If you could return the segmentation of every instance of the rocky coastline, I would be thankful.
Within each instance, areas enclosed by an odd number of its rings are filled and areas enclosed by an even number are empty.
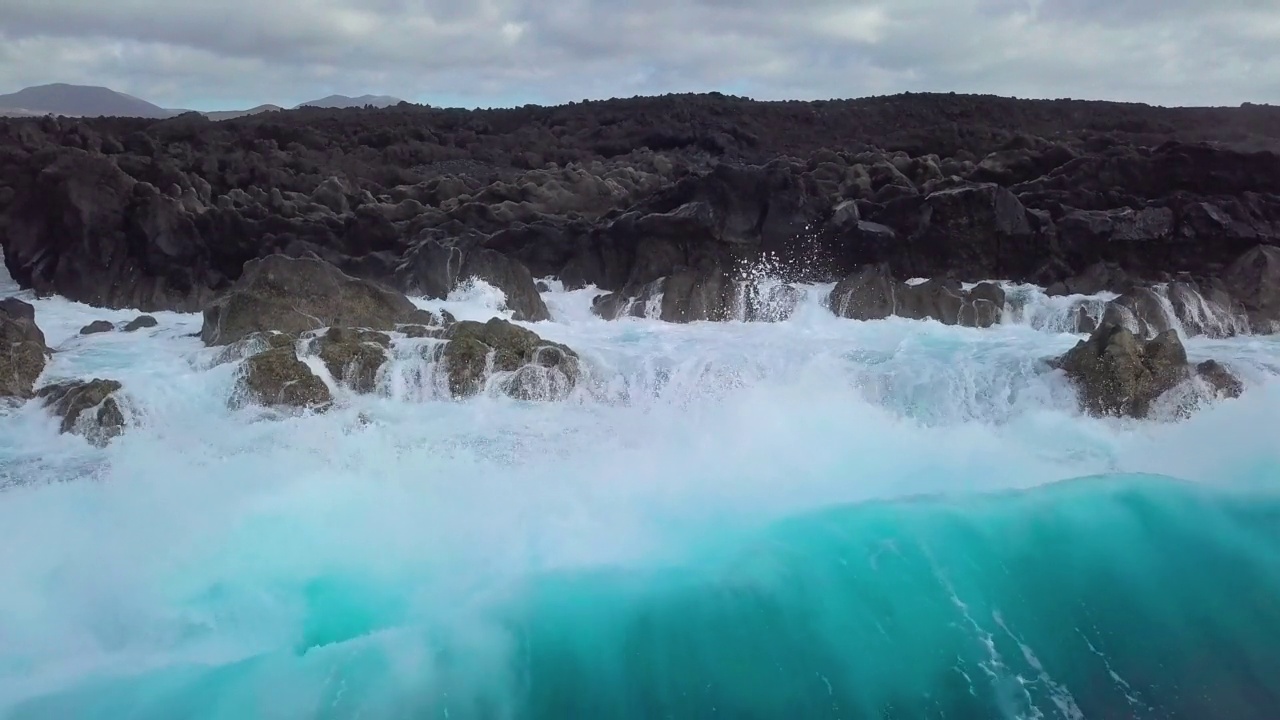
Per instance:
[[[1169,109],[1127,104],[911,94],[853,101],[766,103],[718,95],[674,96],[485,111],[419,108],[301,110],[215,122],[194,114],[164,120],[25,118],[0,120],[0,244],[9,273],[23,288],[101,307],[204,313],[206,345],[241,347],[245,382],[235,401],[322,410],[332,398],[298,353],[312,353],[355,391],[369,392],[394,331],[436,338],[453,396],[468,397],[496,370],[509,375],[504,392],[521,399],[556,399],[570,390],[581,372],[576,353],[506,320],[464,324],[419,311],[405,295],[441,298],[473,276],[501,289],[517,323],[552,320],[537,279],[602,290],[594,311],[606,320],[645,312],[667,322],[786,320],[802,282],[834,284],[825,304],[837,316],[863,321],[895,316],[976,327],[999,324],[1011,302],[998,280],[1039,285],[1055,296],[1114,294],[1098,313],[1081,308],[1072,331],[1091,336],[1067,355],[1047,363],[1076,381],[1087,412],[1142,417],[1159,395],[1192,378],[1222,396],[1240,395],[1240,383],[1219,365],[1189,366],[1171,321],[1188,334],[1217,337],[1280,332],[1280,108]],[[73,427],[91,406],[100,425],[122,425],[114,380],[36,389],[48,354],[30,305],[7,299],[0,312],[7,353],[0,361],[0,395],[47,402]]]

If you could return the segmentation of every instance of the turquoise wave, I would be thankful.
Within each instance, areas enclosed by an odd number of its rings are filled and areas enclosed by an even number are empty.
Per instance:
[[[683,562],[659,568],[621,568],[538,576],[482,607],[424,616],[394,587],[355,577],[323,577],[297,589],[301,628],[295,645],[223,664],[161,668],[95,680],[26,700],[3,715],[14,720],[57,718],[111,719],[394,718],[747,718],[933,719],[1096,718],[1273,720],[1280,715],[1280,498],[1273,494],[1207,489],[1156,476],[1086,478],[1016,494],[955,499],[930,499],[841,507],[790,519],[746,536],[727,532],[692,550]],[[220,597],[213,591],[199,601],[216,607]]]

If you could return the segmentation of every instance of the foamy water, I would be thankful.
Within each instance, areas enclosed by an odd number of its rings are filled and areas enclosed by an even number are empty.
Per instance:
[[[830,286],[808,288],[793,317],[783,322],[666,324],[650,319],[599,320],[590,311],[595,289],[564,292],[554,282],[545,297],[555,320],[526,326],[581,353],[588,379],[563,403],[522,403],[493,394],[458,403],[427,387],[421,355],[402,337],[378,395],[339,393],[337,407],[327,414],[277,418],[260,410],[228,407],[237,363],[218,364],[199,340],[200,316],[159,312],[153,329],[80,337],[77,331],[92,320],[129,321],[138,313],[96,309],[58,299],[35,300],[9,286],[0,286],[32,302],[54,356],[42,379],[107,377],[123,383],[133,427],[105,449],[57,432],[57,422],[35,403],[0,410],[0,604],[0,708],[25,707],[13,717],[54,717],[26,700],[59,696],[106,678],[151,678],[175,668],[224,667],[312,644],[317,603],[333,614],[390,617],[363,630],[334,630],[321,646],[409,627],[444,632],[466,653],[449,666],[398,645],[379,678],[401,689],[506,666],[516,642],[491,613],[547,574],[605,569],[647,571],[686,560],[691,549],[760,530],[791,517],[853,503],[930,495],[963,498],[1099,474],[1158,474],[1219,488],[1274,489],[1280,454],[1273,432],[1280,417],[1280,337],[1187,340],[1192,361],[1215,357],[1247,383],[1244,398],[1214,404],[1182,422],[1103,420],[1082,416],[1066,380],[1042,365],[1084,337],[1061,331],[1079,299],[1051,299],[1024,287],[1025,306],[1005,324],[984,331],[896,319],[862,323],[836,318],[820,304]],[[420,305],[468,320],[505,316],[500,293],[480,284]],[[282,693],[261,717],[390,717],[367,703],[315,711],[307,689]],[[326,595],[332,577],[355,583],[368,596]],[[233,717],[210,712],[176,716],[151,706],[138,717]],[[467,714],[450,717],[524,717],[519,711]]]

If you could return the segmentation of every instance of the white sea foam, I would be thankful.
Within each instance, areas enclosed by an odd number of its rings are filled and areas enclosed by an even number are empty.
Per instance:
[[[648,319],[599,320],[590,311],[595,289],[566,292],[555,282],[546,297],[554,321],[528,325],[546,338],[572,346],[583,356],[589,377],[567,402],[526,404],[495,395],[457,403],[426,384],[420,352],[398,352],[379,395],[342,397],[328,414],[275,419],[227,406],[237,365],[216,363],[197,338],[200,316],[157,312],[158,327],[133,333],[77,334],[91,320],[127,321],[138,315],[17,293],[30,302],[55,354],[42,379],[106,377],[122,382],[140,423],[105,449],[57,432],[57,423],[36,402],[0,411],[0,529],[0,705],[94,674],[244,657],[294,641],[302,614],[296,588],[336,572],[358,577],[402,577],[406,602],[444,618],[470,611],[529,575],[551,569],[656,562],[688,539],[837,503],[934,493],[966,493],[1026,487],[1102,472],[1158,472],[1200,482],[1227,483],[1257,477],[1258,467],[1280,468],[1280,450],[1271,434],[1280,416],[1280,339],[1265,337],[1187,341],[1192,360],[1214,357],[1235,369],[1249,385],[1244,399],[1214,404],[1184,422],[1131,422],[1083,417],[1065,380],[1042,364],[1080,340],[1059,322],[1071,302],[1026,290],[1019,321],[981,330],[899,319],[862,323],[836,318],[821,303],[830,286],[807,288],[794,314],[784,322],[667,324]],[[442,301],[417,301],[465,320],[504,316],[502,294],[479,282]]]

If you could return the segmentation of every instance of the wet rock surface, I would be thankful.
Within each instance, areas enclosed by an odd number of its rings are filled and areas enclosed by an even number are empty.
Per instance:
[[[35,395],[61,420],[59,432],[79,434],[95,446],[104,447],[124,432],[126,420],[117,395],[122,389],[122,384],[114,380],[95,379],[89,380],[80,380],[57,383],[40,388]]]
[[[145,329],[156,327],[159,323],[155,318],[149,315],[142,315],[127,323],[122,329],[123,332],[134,332]]]
[[[80,335],[84,336],[111,332],[115,330],[115,325],[108,321],[101,320],[92,322],[82,328],[79,332]]]
[[[1147,418],[1158,398],[1194,376],[1203,378],[1219,396],[1238,397],[1244,389],[1239,379],[1215,361],[1206,361],[1193,368],[1188,361],[1186,351],[1174,330],[1163,331],[1154,338],[1144,341],[1122,326],[1104,323],[1088,339],[1080,341],[1073,349],[1050,363],[1055,367],[1063,370],[1076,387],[1086,411],[1093,415]]]
[[[328,387],[321,378],[315,375],[307,364],[298,358],[294,349],[292,345],[273,348],[249,357],[241,368],[237,397],[233,398],[233,405],[252,403],[267,406],[311,410],[324,410],[332,403],[332,396]]]
[[[225,296],[261,257],[279,255],[327,262],[347,275],[407,293],[443,297],[473,275],[502,289],[516,317],[536,321],[545,315],[533,278],[558,277],[570,288],[591,285],[632,298],[661,278],[707,287],[681,288],[662,312],[680,322],[723,316],[718,272],[773,258],[784,282],[838,282],[868,266],[884,265],[895,282],[920,277],[967,283],[996,279],[1038,283],[1061,295],[1149,287],[1183,273],[1217,281],[1247,309],[1251,328],[1273,329],[1280,315],[1270,297],[1280,224],[1280,108],[1183,109],[1084,101],[1028,101],[982,96],[915,94],[847,101],[764,103],[710,93],[477,112],[405,106],[376,110],[295,110],[208,124],[121,118],[0,119],[0,245],[12,276],[24,287],[104,307],[196,311]],[[940,307],[955,302],[931,286]]]
[[[247,263],[244,274],[228,292],[205,308],[201,338],[207,345],[227,345],[258,332],[275,331],[294,334],[331,326],[357,327],[379,330],[394,330],[396,325],[427,320],[430,316],[417,308],[404,296],[374,282],[350,277],[329,263],[316,259],[293,259],[279,254]]]
[[[456,397],[464,398],[475,395],[483,389],[493,373],[511,373],[503,384],[502,391],[516,399],[537,400],[561,399],[576,385],[581,371],[577,354],[567,346],[545,340],[532,331],[495,317],[486,323],[463,321],[452,324],[446,335],[448,341],[439,351],[439,357],[445,364],[449,390]]]
[[[378,372],[388,359],[387,349],[392,345],[390,336],[382,332],[335,327],[313,341],[312,346],[334,379],[359,393],[371,393],[376,389]]]
[[[46,344],[44,335],[36,323],[34,306],[13,298],[0,299],[0,398],[9,397],[24,399],[32,397],[34,385],[46,366],[50,352]]]
[[[935,320],[944,324],[972,327],[990,327],[1002,319],[1006,300],[1003,288],[993,283],[984,282],[967,289],[957,280],[935,279],[917,283],[909,283],[896,281],[886,265],[866,267],[839,282],[827,298],[827,305],[837,316],[859,320],[875,320],[893,316],[921,320]]]

